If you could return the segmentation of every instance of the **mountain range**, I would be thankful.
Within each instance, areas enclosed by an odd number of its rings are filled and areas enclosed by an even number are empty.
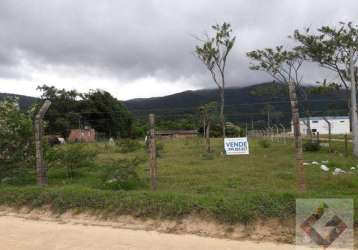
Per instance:
[[[225,92],[225,114],[228,121],[241,124],[246,123],[252,124],[256,126],[264,126],[268,123],[276,124],[281,123],[288,125],[291,119],[290,110],[290,104],[286,85],[269,82],[240,88],[227,88]],[[174,120],[184,118],[197,117],[199,107],[210,102],[215,101],[219,103],[219,98],[217,89],[203,89],[205,90],[187,91],[162,97],[147,98],[135,99],[123,102],[137,119],[147,119],[149,113],[153,113],[162,118]],[[345,91],[341,90],[318,93],[314,92],[312,86],[307,86],[304,91],[309,93],[307,103],[300,97],[301,116],[305,116],[307,109],[312,116],[339,115],[347,115],[348,112]],[[33,97],[14,95],[10,96],[19,98],[20,107],[24,109],[28,108],[37,99]],[[0,101],[10,94],[0,94]]]
[[[268,82],[241,88],[227,88],[225,92],[225,115],[227,120],[233,122],[243,125],[245,123],[254,123],[258,126],[262,127],[268,123],[282,123],[288,125],[291,119],[291,112],[287,86],[272,82]],[[168,119],[172,119],[197,115],[200,106],[213,101],[219,102],[220,101],[217,89],[204,89],[206,90],[188,91],[163,97],[130,100],[125,102],[130,111],[137,117],[145,119],[149,113],[153,113],[160,117],[164,117]],[[305,110],[309,111],[311,116],[346,115],[348,112],[346,98],[346,92],[343,90],[317,92],[314,86],[308,86],[303,89],[308,94],[306,103],[303,98],[299,98],[301,117],[307,114]]]

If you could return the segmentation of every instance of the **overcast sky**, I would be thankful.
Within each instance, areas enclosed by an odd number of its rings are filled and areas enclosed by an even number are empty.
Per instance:
[[[140,97],[160,96],[191,89],[214,87],[206,69],[192,53],[197,42],[192,36],[205,33],[212,24],[226,21],[232,24],[237,40],[235,47],[229,59],[228,72],[228,84],[232,86],[243,86],[271,79],[264,74],[248,70],[249,62],[244,53],[254,49],[292,43],[287,37],[297,28],[301,29],[308,26],[315,28],[324,24],[333,25],[341,21],[358,21],[358,0],[219,0],[96,0],[0,0],[0,92],[14,93],[39,96],[36,86],[43,84],[82,91],[100,88],[108,91],[118,98],[123,100]],[[334,80],[336,75],[306,65],[305,82],[315,82],[323,78]]]

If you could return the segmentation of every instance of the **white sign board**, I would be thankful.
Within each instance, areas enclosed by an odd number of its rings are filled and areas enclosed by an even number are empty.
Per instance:
[[[249,144],[246,136],[241,138],[225,138],[224,142],[224,146],[226,155],[248,155],[249,153]]]

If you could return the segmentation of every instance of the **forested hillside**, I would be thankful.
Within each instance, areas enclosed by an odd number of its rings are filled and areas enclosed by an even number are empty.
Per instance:
[[[290,103],[289,103],[287,86],[275,83],[265,83],[241,88],[227,88],[225,95],[225,112],[227,120],[236,123],[243,124],[247,122],[251,125],[252,120],[255,126],[260,127],[266,126],[269,119],[271,124],[283,123],[287,125],[291,121]],[[214,101],[219,101],[217,89],[210,89],[208,90],[188,91],[164,97],[143,99],[136,99],[125,102],[128,109],[133,113],[135,117],[145,119],[150,112],[154,113],[159,117],[164,117],[167,119],[195,119],[198,115],[198,108],[202,105]],[[301,116],[305,116],[308,111],[311,116],[336,115],[346,115],[348,113],[345,90],[317,91],[316,87],[307,87],[303,90],[308,94],[308,102],[305,102],[303,98],[300,98]]]
[[[0,101],[1,101],[7,98],[18,98],[19,104],[21,109],[28,109],[37,99],[38,98],[28,96],[20,95],[10,94],[4,93],[0,93]]]
[[[275,83],[264,83],[256,85],[240,88],[227,88],[225,96],[225,112],[227,120],[236,123],[243,125],[247,122],[251,126],[252,120],[255,127],[265,127],[269,121],[272,124],[282,123],[288,125],[291,119],[288,95],[286,86]],[[175,123],[178,128],[192,127],[194,123],[198,123],[198,110],[200,106],[213,101],[219,101],[218,94],[216,89],[205,89],[207,90],[187,91],[168,96],[152,98],[136,99],[123,102],[127,107],[134,117],[143,120],[147,119],[148,114],[152,112],[157,115],[158,120]],[[301,116],[305,116],[309,112],[311,116],[334,115],[347,115],[348,112],[346,100],[346,94],[344,90],[334,90],[326,92],[313,91],[315,87],[306,87],[304,91],[308,93],[308,102],[306,103],[300,97],[301,112]],[[37,98],[25,96],[18,96],[21,108],[28,108]],[[5,98],[9,94],[0,94],[0,100]]]

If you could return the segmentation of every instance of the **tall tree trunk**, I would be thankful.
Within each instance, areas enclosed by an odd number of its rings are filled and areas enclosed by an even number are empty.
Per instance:
[[[210,120],[208,120],[206,130],[206,136],[207,152],[210,153],[211,153],[211,149],[210,138]]]
[[[226,136],[226,131],[225,122],[224,111],[225,99],[224,92],[224,88],[222,88],[224,87],[220,88],[220,96],[221,100],[220,113],[220,117],[222,129],[222,138],[224,139]]]
[[[300,130],[299,109],[298,103],[297,99],[296,88],[293,82],[291,81],[288,83],[289,87],[289,96],[291,104],[292,117],[294,133],[295,154],[298,182],[298,188],[301,192],[305,191],[305,182],[304,171],[303,158],[302,143],[302,139]]]
[[[354,156],[358,157],[358,121],[357,104],[356,89],[355,68],[353,55],[353,52],[351,50],[350,60],[351,88],[351,106],[352,124],[353,154]]]
[[[351,99],[351,92],[349,88],[346,88],[347,102],[349,118],[349,123],[351,133],[352,131],[352,127],[353,129],[352,122],[352,114]]]

